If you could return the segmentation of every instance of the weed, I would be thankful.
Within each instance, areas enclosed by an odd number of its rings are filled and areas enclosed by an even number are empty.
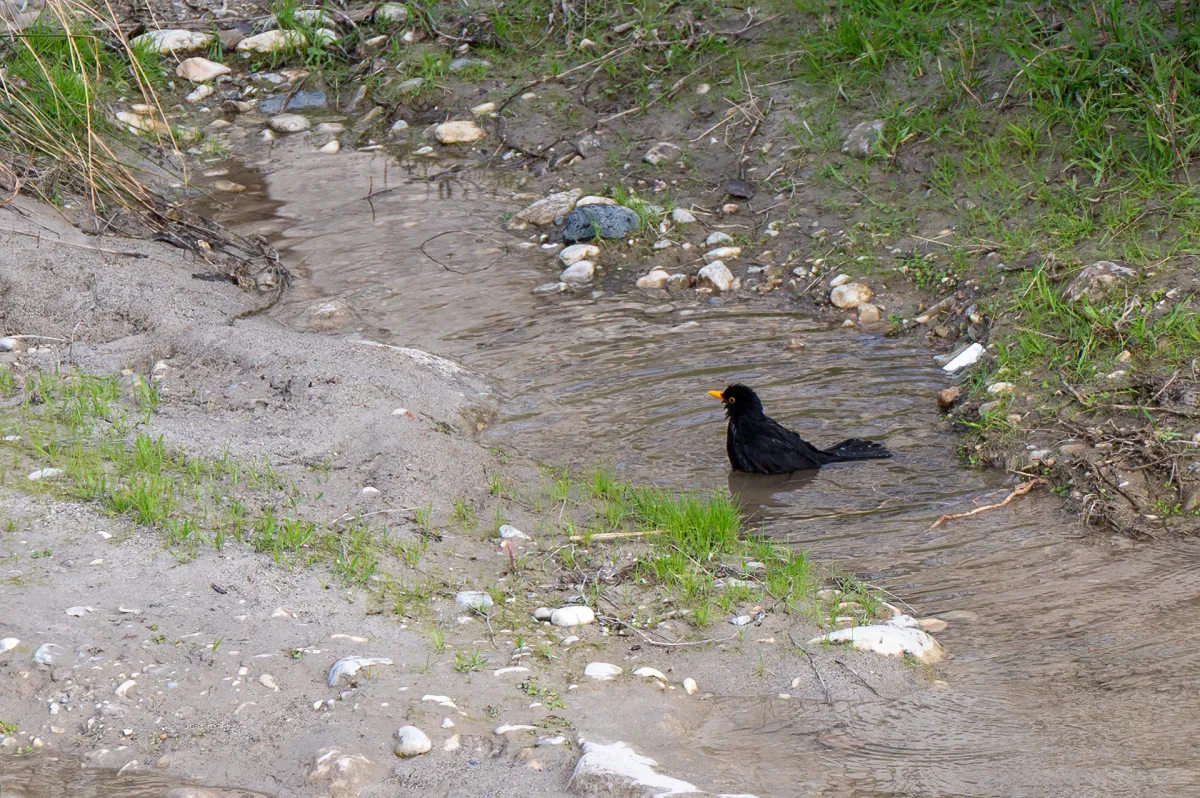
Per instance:
[[[467,674],[481,670],[487,662],[487,658],[477,649],[468,654],[461,652],[455,652],[455,658],[454,669],[461,673]]]

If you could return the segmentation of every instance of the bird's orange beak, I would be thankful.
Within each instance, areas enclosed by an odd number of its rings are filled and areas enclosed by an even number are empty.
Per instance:
[[[711,396],[719,400],[724,401],[723,391],[718,391],[714,390],[706,392]]]

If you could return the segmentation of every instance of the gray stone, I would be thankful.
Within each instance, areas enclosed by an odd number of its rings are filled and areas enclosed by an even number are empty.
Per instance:
[[[669,142],[659,142],[643,155],[643,161],[652,165],[659,165],[677,158],[681,150],[677,145]]]
[[[580,260],[565,269],[560,275],[560,281],[569,284],[583,284],[593,281],[595,269],[593,262],[586,260]]]
[[[856,158],[864,159],[871,155],[876,144],[881,137],[885,128],[885,124],[883,120],[876,119],[868,122],[861,123],[851,130],[843,143],[842,152]]]
[[[578,189],[573,189],[569,191],[555,193],[533,203],[514,215],[507,225],[508,229],[519,230],[525,229],[529,225],[541,226],[554,224],[557,219],[570,213],[582,195],[582,191]]]
[[[271,115],[280,113],[284,111],[296,111],[315,108],[325,108],[327,101],[326,93],[320,91],[298,91],[289,98],[287,94],[270,95],[262,98],[259,103],[259,111],[264,114]],[[286,100],[286,109],[283,105]]]
[[[450,72],[458,72],[473,68],[486,69],[491,65],[488,61],[481,59],[464,57],[455,59],[450,63],[448,68]]]
[[[431,750],[432,744],[428,736],[419,729],[413,726],[405,726],[398,729],[396,733],[398,741],[394,748],[394,753],[400,757],[412,757],[427,753]]]
[[[311,123],[306,117],[296,114],[280,114],[273,117],[269,120],[269,125],[273,131],[284,133],[294,133],[306,131],[311,127]]]
[[[1073,301],[1078,301],[1084,298],[1094,302],[1110,292],[1117,284],[1136,276],[1135,272],[1129,268],[1110,261],[1099,261],[1083,268],[1070,282],[1063,293],[1066,298]]]
[[[566,218],[563,234],[564,239],[570,243],[590,241],[596,237],[611,239],[620,239],[640,228],[641,220],[637,213],[624,206],[590,205],[573,210]]]

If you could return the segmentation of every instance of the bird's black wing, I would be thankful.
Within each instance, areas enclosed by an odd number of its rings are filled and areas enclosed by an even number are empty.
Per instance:
[[[731,464],[734,470],[753,473],[776,474],[815,469],[829,461],[828,455],[805,441],[796,433],[784,427],[768,417],[761,417],[756,419],[731,419],[728,430],[727,449]]]

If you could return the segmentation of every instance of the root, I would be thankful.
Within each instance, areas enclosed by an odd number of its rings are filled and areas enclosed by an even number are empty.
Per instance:
[[[1015,488],[1005,499],[997,503],[982,506],[967,512],[943,515],[928,528],[930,530],[935,529],[947,521],[956,520],[1006,506],[1016,498],[1026,494],[1043,481],[1040,477],[1024,483]]]

